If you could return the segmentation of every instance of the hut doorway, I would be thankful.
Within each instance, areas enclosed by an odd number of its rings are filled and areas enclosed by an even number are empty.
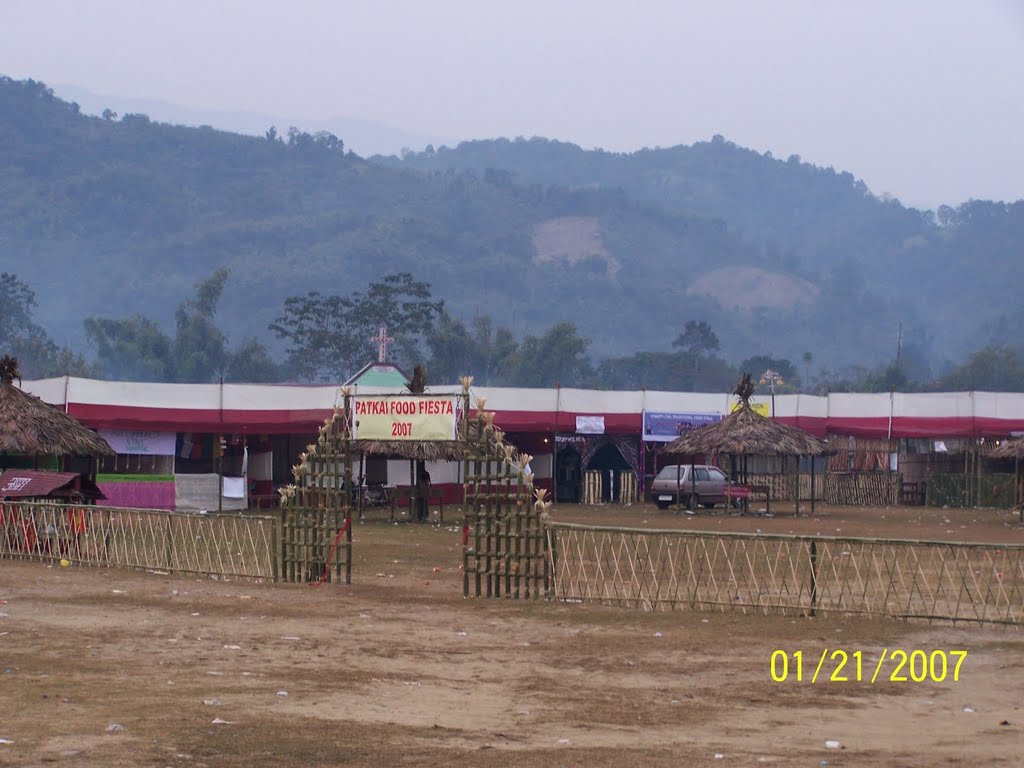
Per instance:
[[[574,446],[568,445],[559,449],[557,455],[556,478],[555,487],[557,491],[556,502],[576,503],[580,502],[580,487],[582,458],[580,453]]]
[[[621,500],[621,480],[623,470],[632,470],[632,468],[623,456],[617,446],[612,443],[607,443],[599,448],[587,465],[587,471],[598,471],[602,472],[601,501],[607,503],[615,502]]]

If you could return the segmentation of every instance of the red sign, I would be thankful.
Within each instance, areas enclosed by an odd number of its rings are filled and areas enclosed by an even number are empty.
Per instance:
[[[727,485],[724,490],[724,495],[728,498],[749,498],[751,494],[751,490],[750,486],[734,485]]]

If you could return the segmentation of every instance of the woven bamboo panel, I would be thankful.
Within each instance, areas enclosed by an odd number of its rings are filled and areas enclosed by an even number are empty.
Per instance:
[[[862,472],[844,473],[828,472],[826,476],[824,486],[824,499],[828,504],[843,505],[874,506],[889,506],[898,504],[900,476],[897,472]]]
[[[595,602],[651,610],[709,610],[792,615],[851,615],[1024,625],[1024,546],[976,545],[910,541],[729,534],[702,534],[679,531],[646,531],[563,524],[548,524],[556,599],[572,602]]]
[[[278,521],[275,517],[228,514],[195,514],[162,511],[37,503],[3,502],[0,506],[0,556],[54,562],[65,559],[77,564],[260,579],[276,579],[275,541],[278,534]]]

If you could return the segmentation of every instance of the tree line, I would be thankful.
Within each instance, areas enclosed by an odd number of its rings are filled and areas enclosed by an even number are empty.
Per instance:
[[[765,352],[732,363],[721,354],[721,341],[707,320],[688,320],[670,341],[671,351],[646,351],[594,361],[590,353],[591,343],[572,322],[558,322],[539,335],[518,335],[483,313],[467,320],[449,313],[444,301],[433,296],[430,285],[407,272],[391,273],[345,296],[314,291],[286,298],[263,337],[246,336],[233,345],[217,323],[217,309],[230,273],[220,268],[194,286],[194,294],[176,307],[173,334],[142,314],[119,318],[86,317],[83,322],[91,353],[57,345],[35,318],[36,298],[32,288],[12,273],[0,274],[0,349],[18,357],[27,378],[72,375],[114,380],[207,383],[218,381],[264,383],[341,382],[377,357],[375,333],[383,325],[394,342],[388,359],[406,370],[425,363],[431,382],[450,384],[468,373],[481,385],[532,387],[566,386],[604,389],[728,392],[741,373],[751,373],[766,393],[773,385],[776,393],[847,391],[1024,391],[1024,360],[1012,347],[988,344],[942,374],[928,379],[915,378],[906,360],[895,359],[888,364],[835,371],[814,368],[815,352],[807,350],[797,362]]]

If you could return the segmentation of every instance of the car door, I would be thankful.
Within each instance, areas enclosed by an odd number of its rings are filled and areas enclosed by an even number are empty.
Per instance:
[[[696,493],[702,501],[709,499],[709,494],[711,494],[711,489],[708,469],[703,467],[695,467],[694,472]]]
[[[707,496],[717,502],[725,501],[725,487],[729,480],[722,471],[713,467],[707,469],[709,475]]]

